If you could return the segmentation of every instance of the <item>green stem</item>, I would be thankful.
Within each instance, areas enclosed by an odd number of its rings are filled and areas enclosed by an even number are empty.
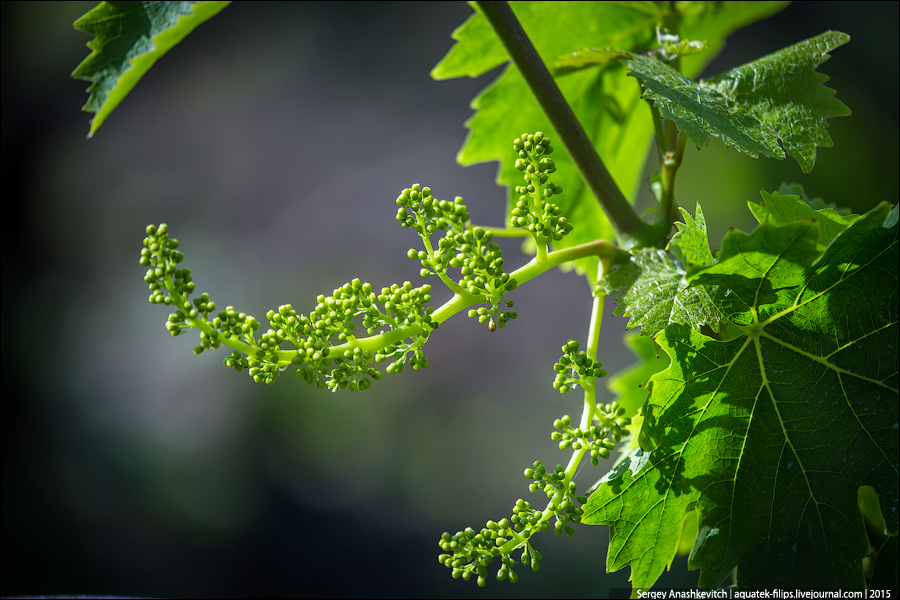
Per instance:
[[[542,511],[540,520],[533,531],[537,529],[541,523],[551,518],[560,501],[564,499],[570,484],[576,473],[589,448],[585,445],[580,450],[574,450],[564,471],[565,476],[562,490],[558,491],[550,498],[546,508]],[[586,353],[590,359],[596,360],[599,343],[599,334],[602,323],[605,300],[605,294],[601,293],[593,298]],[[597,413],[596,394],[596,385],[584,386],[584,401],[583,410],[579,426],[583,430],[587,430],[593,422]],[[516,550],[530,539],[522,535],[515,535],[499,549],[501,554],[507,554]],[[600,256],[600,263],[597,277],[598,281],[602,279],[615,261],[614,256]]]
[[[520,228],[502,227],[478,226],[487,231],[492,233],[494,237],[507,238],[525,237],[529,235],[529,232]]]
[[[535,223],[540,222],[542,209],[540,181],[540,177],[536,175],[531,177],[531,183],[535,190],[532,195],[531,210]],[[547,259],[547,243],[540,240],[538,235],[532,234],[536,247],[536,258],[539,263]]]
[[[545,261],[547,256],[547,244],[544,242],[538,241],[535,236],[536,250],[536,258],[539,263]]]
[[[654,127],[660,163],[662,164],[664,156],[668,150],[668,143],[666,137],[663,121],[660,111],[655,105],[653,101],[648,99],[647,102],[650,108]]]
[[[678,217],[674,193],[676,176],[682,162],[687,140],[687,135],[676,133],[677,139],[674,152],[668,151],[663,156],[661,169],[662,193],[656,224],[661,230],[669,231],[673,223]]]
[[[605,240],[597,240],[592,242],[547,253],[546,258],[541,261],[536,257],[509,275],[520,285],[559,265],[590,256],[596,256],[607,263],[626,264],[631,255]],[[362,338],[356,338],[330,348],[330,355],[337,356],[345,351],[356,347],[372,352],[418,334],[421,330],[421,326],[413,325]],[[433,321],[440,324],[459,312],[484,301],[482,296],[472,295],[464,292],[455,294],[452,298],[436,309],[432,316]],[[288,365],[297,352],[292,350],[278,350],[279,365]],[[221,344],[236,349],[247,354],[254,355],[256,350],[242,343],[240,348],[234,347],[231,340],[223,340]],[[200,321],[201,325],[211,328],[207,323]]]
[[[657,227],[641,220],[613,179],[580,123],[509,6],[506,2],[478,1],[478,6],[500,39],[512,61],[517,67],[575,163],[586,183],[603,207],[616,231],[617,238],[624,247],[660,245],[661,237]]]
[[[602,325],[605,294],[602,289],[598,285],[598,293],[594,296],[586,350],[587,356],[592,360],[596,361],[598,355],[599,341],[599,332]],[[610,257],[600,257],[598,268],[597,281],[602,281],[606,274],[611,270],[613,262]]]
[[[444,272],[436,272],[441,280],[449,289],[455,293],[463,293],[463,289]],[[429,259],[432,260],[432,264],[436,264],[435,257],[435,253],[430,239],[430,235],[426,233],[420,233],[419,235],[423,242]],[[423,232],[427,232],[427,224],[420,215],[418,221],[418,227]]]
[[[629,253],[604,240],[598,240],[547,253],[543,260],[536,257],[509,275],[520,285],[551,269],[564,263],[591,256],[598,256],[603,261],[625,264],[631,257]],[[255,343],[248,343],[235,338],[222,336],[204,316],[191,317],[192,306],[176,289],[171,277],[165,277],[164,284],[172,301],[172,306],[183,314],[187,323],[211,337],[216,338],[219,345],[238,351],[250,357],[255,357],[259,349]],[[355,348],[373,352],[409,337],[413,337],[421,332],[421,325],[412,325],[361,338],[352,337],[347,341],[329,348],[330,356],[337,356],[347,350]],[[462,290],[432,313],[432,320],[439,324],[468,307],[484,302],[484,296],[470,294]],[[279,367],[289,366],[298,354],[297,350],[276,350]]]

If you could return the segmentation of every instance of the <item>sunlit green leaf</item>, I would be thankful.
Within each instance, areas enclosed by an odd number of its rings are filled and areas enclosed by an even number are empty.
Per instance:
[[[686,324],[696,329],[707,324],[717,332],[722,316],[710,298],[710,291],[701,286],[688,287],[685,270],[671,259],[664,251],[653,248],[643,248],[635,252],[632,260],[628,265],[613,271],[600,284],[606,293],[619,293],[615,314],[630,316],[629,328],[641,326],[643,335],[652,335],[673,323]]]
[[[696,213],[693,219],[685,209],[679,207],[685,223],[676,222],[675,225],[678,230],[672,238],[667,248],[680,260],[685,267],[700,266],[706,266],[712,264],[715,260],[709,245],[706,224],[699,201],[696,206]]]
[[[624,344],[637,359],[637,363],[610,376],[607,380],[607,388],[615,395],[617,403],[625,408],[629,416],[634,415],[643,404],[650,391],[648,386],[650,377],[668,366],[669,362],[668,357],[661,353],[650,337],[640,335],[636,332],[627,332],[624,338]]]
[[[628,53],[618,50],[608,49],[586,48],[558,57],[554,63],[555,71],[555,75],[561,75],[587,68],[614,64],[618,59],[627,57]]]
[[[691,40],[682,40],[667,47],[667,51],[677,56],[686,56],[698,54],[708,49],[708,45],[705,41]]]

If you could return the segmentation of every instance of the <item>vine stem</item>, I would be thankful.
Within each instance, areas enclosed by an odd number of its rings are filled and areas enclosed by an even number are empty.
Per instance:
[[[656,224],[667,231],[673,222],[679,218],[674,193],[676,176],[683,160],[687,139],[687,135],[674,132],[675,139],[674,150],[669,150],[661,154],[661,176],[662,190]]]
[[[599,335],[602,324],[605,301],[605,294],[600,288],[598,292],[593,298],[586,352],[588,358],[593,361],[597,361],[599,346]],[[584,387],[584,403],[582,416],[579,427],[584,431],[588,430],[592,423],[597,412],[596,395],[596,379],[589,388]],[[577,457],[575,452],[566,469],[566,487],[573,478],[586,450],[584,447]],[[613,262],[611,257],[600,257],[598,266],[597,281],[601,281],[612,267]]]
[[[561,264],[590,256],[595,256],[620,264],[628,263],[631,255],[605,240],[599,240],[589,243],[549,252],[544,260],[540,260],[536,257],[509,275],[520,285]],[[330,352],[336,354],[355,347],[372,351],[379,349],[408,337],[418,334],[421,328],[418,324],[404,328],[396,329],[364,338],[360,338],[332,347]],[[483,297],[465,293],[455,295],[432,313],[432,320],[438,324],[442,323],[457,313],[469,307],[484,301]],[[296,353],[295,351],[281,351],[278,356],[287,364]]]
[[[519,70],[562,142],[588,186],[603,207],[610,220],[623,247],[628,248],[636,246],[657,246],[661,244],[660,227],[642,221],[615,182],[565,98],[513,12],[506,2],[477,1],[476,3],[501,41],[512,61]]]

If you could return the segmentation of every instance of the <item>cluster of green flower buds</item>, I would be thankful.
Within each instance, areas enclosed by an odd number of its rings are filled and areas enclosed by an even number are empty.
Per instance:
[[[516,193],[521,194],[511,213],[511,224],[516,227],[520,227],[531,233],[538,245],[560,240],[574,228],[561,213],[562,209],[557,205],[546,201],[554,195],[559,194],[564,190],[550,181],[548,176],[556,170],[555,163],[549,156],[553,151],[549,138],[545,137],[541,131],[534,134],[524,134],[514,141],[514,148],[519,157],[515,163],[515,168],[524,173],[525,185],[515,187]]]
[[[371,284],[356,279],[332,291],[332,296],[318,295],[316,308],[308,317],[296,314],[291,307],[281,307],[278,313],[271,311],[267,316],[274,326],[283,325],[282,331],[290,331],[299,353],[294,363],[309,365],[298,370],[298,376],[307,381],[334,391],[347,388],[353,391],[369,389],[373,380],[380,380],[383,374],[370,366],[372,361],[381,362],[388,355],[396,359],[387,372],[399,372],[408,352],[415,352],[412,361],[417,365],[427,365],[421,347],[438,324],[431,319],[435,308],[425,306],[431,299],[431,286],[427,285],[416,288],[409,282],[384,288],[376,295]],[[351,341],[356,325],[354,319],[361,315],[363,325],[370,336],[382,328],[392,329],[411,328],[416,331],[413,343],[392,345],[374,353],[359,347],[346,348],[341,355],[329,354],[328,350],[333,340],[340,343]]]
[[[290,340],[297,347],[297,355],[291,359],[294,365],[308,365],[316,371],[324,373],[329,361],[330,345],[327,338],[311,335],[314,328],[312,321],[315,317],[298,314],[291,304],[279,306],[277,311],[269,310],[266,316],[271,326],[282,338]],[[300,376],[310,383],[314,383],[315,379],[311,372],[307,371]],[[320,305],[325,305],[325,298],[320,296]],[[320,317],[320,312],[312,313]],[[324,387],[324,380],[320,386]]]
[[[429,187],[422,187],[419,183],[402,191],[396,202],[399,207],[396,219],[406,228],[414,228],[420,236],[428,236],[438,230],[464,230],[466,223],[469,219],[469,215],[461,197],[456,197],[453,202],[435,199],[432,195]]]
[[[512,516],[499,522],[489,521],[479,532],[469,527],[453,535],[445,532],[438,544],[445,554],[439,555],[439,562],[452,570],[452,577],[468,580],[476,576],[479,587],[486,585],[488,568],[496,557],[503,563],[497,573],[497,579],[516,582],[519,576],[512,570],[516,562],[510,554],[518,548],[523,548],[520,562],[536,571],[540,568],[541,555],[529,542],[535,533],[549,531],[552,517],[556,519],[553,528],[555,535],[574,535],[572,524],[581,522],[584,512],[581,506],[587,501],[586,496],[576,495],[577,487],[561,464],[549,472],[539,460],[530,467],[524,470],[524,475],[531,480],[528,491],[545,493],[550,502],[547,508],[543,510],[533,508],[530,503],[520,499],[515,503]],[[601,406],[595,419],[599,424],[591,428],[587,436],[579,428],[572,429],[570,417],[566,416],[553,423],[558,431],[553,434],[553,440],[565,439],[567,443],[560,443],[560,448],[578,450],[586,446],[591,447],[591,464],[597,466],[599,457],[608,458],[610,452],[625,433],[631,419],[624,417],[625,410],[615,403]]]
[[[504,327],[507,321],[518,317],[515,310],[506,310],[513,307],[513,302],[504,295],[517,287],[517,281],[503,270],[504,261],[499,245],[492,241],[493,234],[480,227],[464,233],[454,235],[453,240],[457,245],[457,253],[449,264],[459,268],[461,276],[458,285],[468,293],[475,296],[483,296],[488,306],[468,311],[468,317],[477,318],[480,323],[487,323],[492,332],[498,327]]]
[[[552,470],[547,470],[539,459],[523,472],[530,481],[529,492],[543,492],[549,500],[547,507],[541,511],[520,498],[514,507],[512,516],[499,522],[490,521],[479,531],[468,528],[453,535],[444,532],[439,544],[445,554],[439,555],[439,561],[452,570],[453,577],[468,580],[475,576],[479,585],[484,586],[487,580],[487,568],[495,558],[501,558],[502,565],[497,573],[497,580],[517,581],[518,577],[512,569],[516,562],[509,553],[522,547],[521,563],[537,571],[540,567],[541,555],[531,545],[530,540],[535,533],[548,531],[554,518],[553,529],[556,535],[574,535],[572,524],[581,522],[586,496],[577,494],[577,486],[564,466],[558,465]],[[568,415],[554,422],[555,431],[550,438],[559,443],[560,448],[578,451],[589,450],[591,465],[597,466],[600,458],[609,458],[617,443],[626,433],[631,420],[625,416],[625,409],[614,403],[596,406],[590,428],[572,427],[572,421]],[[593,378],[605,376],[601,363],[591,360],[575,340],[569,340],[562,348],[564,353],[556,367],[567,389],[574,385],[593,386]]]
[[[347,342],[353,335],[356,325],[353,319],[362,314],[362,322],[368,334],[372,335],[381,327],[395,329],[419,324],[428,331],[438,326],[431,318],[434,308],[425,306],[431,299],[431,285],[414,288],[410,282],[383,288],[377,296],[370,284],[356,279],[334,290],[331,296],[318,295],[316,309],[307,317],[300,317],[298,332],[324,342],[335,336],[339,342]],[[379,303],[384,307],[383,311],[377,307]]]
[[[176,267],[183,259],[183,254],[177,250],[179,241],[169,238],[167,224],[148,226],[139,264],[150,267],[144,278],[151,290],[150,303],[176,307],[176,311],[169,315],[166,324],[167,330],[175,337],[190,328],[200,329],[200,345],[194,348],[194,353],[199,354],[208,349],[218,349],[223,342],[236,341],[249,345],[256,350],[253,355],[246,358],[236,351],[224,359],[224,364],[239,371],[248,369],[255,381],[272,383],[278,372],[276,350],[280,341],[271,329],[257,342],[254,336],[260,325],[256,319],[229,306],[210,321],[209,316],[217,307],[206,292],[190,301],[191,294],[195,289],[190,270]]]
[[[593,389],[594,379],[598,377],[604,377],[608,374],[602,367],[602,363],[591,359],[586,352],[579,350],[580,346],[578,342],[570,339],[562,348],[563,354],[559,361],[553,366],[557,374],[552,386],[564,394],[578,384],[585,389]]]
[[[235,352],[224,360],[223,364],[239,372],[246,369],[255,382],[273,384],[281,369],[279,354],[281,344],[285,339],[284,333],[279,330],[268,329],[257,341],[255,334],[261,327],[260,323],[252,316],[237,311],[230,305],[210,322],[215,328],[212,333],[217,345],[224,339],[240,341],[254,348],[254,352],[246,358]],[[201,344],[204,340],[204,332],[201,331]]]
[[[176,267],[183,259],[183,254],[177,250],[179,244],[177,240],[169,239],[166,223],[159,226],[148,225],[146,229],[147,236],[143,240],[144,247],[141,251],[140,265],[151,268],[146,272],[144,279],[149,285],[151,293],[149,299],[150,303],[171,306],[175,304],[175,299],[172,294],[185,299],[194,291],[195,287],[189,269],[180,269]],[[169,331],[174,335],[178,335],[181,331],[176,327],[169,327]],[[171,289],[167,287],[170,282],[172,285]]]
[[[439,543],[440,548],[447,553],[439,555],[438,559],[440,563],[450,569],[453,578],[468,581],[475,575],[479,586],[484,587],[487,581],[488,568],[496,557],[500,557],[508,579],[513,582],[518,580],[518,575],[511,571],[509,563],[516,564],[510,555],[501,553],[498,547],[505,542],[505,538],[501,538],[496,524],[489,520],[488,524],[496,525],[494,530],[487,526],[479,532],[470,527],[453,535],[448,532],[443,534]],[[503,539],[501,543],[496,542]]]
[[[438,275],[456,292],[483,297],[488,306],[469,311],[469,316],[487,324],[491,331],[504,326],[508,320],[516,318],[517,312],[509,310],[514,304],[504,296],[516,287],[516,281],[503,271],[504,261],[500,247],[493,239],[493,233],[482,228],[468,226],[469,215],[462,199],[458,197],[452,202],[433,198],[430,188],[415,184],[411,188],[405,189],[397,199],[398,209],[397,220],[406,228],[414,228],[422,238],[426,250],[410,249],[407,254],[409,258],[420,261],[422,268],[420,272],[421,276]],[[458,269],[460,277],[456,282],[449,279],[448,268]],[[430,235],[439,230],[447,232],[433,245]]]
[[[563,466],[559,465],[552,471],[547,471],[540,461],[535,461],[532,468],[525,469],[525,476],[533,481],[529,486],[529,491],[534,492],[543,491],[551,501],[550,508],[557,520],[554,527],[554,531],[556,535],[566,534],[570,536],[574,534],[574,529],[565,523],[572,522],[576,523],[580,522],[583,511],[579,505],[587,501],[585,496],[575,496],[577,487],[573,480],[566,483],[567,476]]]
[[[141,253],[140,264],[149,268],[144,277],[151,292],[149,300],[152,304],[162,304],[175,307],[176,311],[170,314],[166,322],[166,329],[175,337],[187,330],[194,328],[199,321],[206,322],[216,306],[206,292],[191,301],[190,296],[196,288],[189,269],[176,267],[183,259],[183,254],[177,250],[179,244],[177,240],[169,238],[167,224],[148,225]],[[252,323],[244,323],[246,315],[240,314],[241,321],[237,322],[231,306],[225,311],[220,312],[212,331],[201,331],[201,345],[194,349],[194,354],[199,354],[205,350],[218,348],[223,338],[237,339],[254,323],[259,326],[251,317]]]
[[[626,410],[614,402],[610,404],[598,406],[598,414],[591,426],[585,429],[578,427],[572,427],[571,417],[567,415],[555,420],[553,424],[556,430],[551,435],[552,440],[559,443],[560,449],[567,449],[580,450],[587,447],[590,451],[590,461],[593,466],[597,466],[600,459],[608,459],[622,437],[628,434],[627,427],[631,422],[631,418],[624,416]]]
[[[215,314],[216,306],[205,293],[190,301],[190,294],[196,289],[189,270],[177,266],[183,259],[177,240],[169,239],[166,225],[148,226],[140,263],[149,268],[145,276],[151,291],[150,302],[175,307],[176,311],[169,316],[166,326],[173,336],[192,328],[200,330],[200,345],[193,350],[195,354],[224,345],[238,348],[223,360],[225,365],[240,372],[246,369],[255,381],[271,384],[280,372],[291,364],[297,367],[298,377],[321,388],[363,390],[382,377],[382,373],[371,366],[372,362],[393,359],[386,372],[399,372],[406,361],[417,369],[428,365],[422,347],[437,324],[432,317],[435,308],[425,306],[431,299],[431,286],[412,287],[410,282],[383,288],[377,295],[371,285],[357,279],[334,290],[331,296],[319,295],[315,310],[307,316],[298,314],[291,305],[283,305],[266,313],[271,327],[256,338],[261,325],[255,318],[230,306]],[[358,316],[370,336],[381,330],[409,329],[409,336],[378,350],[367,350],[355,345],[353,334]],[[335,344],[344,345],[341,352],[332,352]],[[294,349],[281,349],[285,343],[292,345]]]
[[[542,517],[541,511],[532,509],[530,504],[520,499],[513,508],[513,515],[498,522],[491,520],[479,531],[469,528],[452,535],[446,532],[442,535],[439,545],[446,554],[439,555],[439,562],[450,569],[454,578],[461,578],[467,581],[474,575],[479,586],[486,586],[488,569],[495,558],[500,558],[501,564],[495,577],[500,581],[518,582],[519,576],[513,569],[517,561],[511,555],[513,551],[522,548],[520,562],[535,571],[540,569],[541,554],[528,542],[532,534],[549,530],[549,522]]]

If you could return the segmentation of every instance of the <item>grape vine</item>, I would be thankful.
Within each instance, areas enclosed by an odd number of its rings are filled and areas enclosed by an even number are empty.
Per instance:
[[[550,439],[571,456],[550,470],[538,459],[524,471],[529,491],[547,499],[516,500],[510,516],[439,536],[439,561],[453,577],[486,585],[489,577],[516,583],[518,564],[537,571],[542,564],[536,534],[574,535],[576,523],[610,525],[607,571],[630,566],[635,589],[652,587],[686,538],[691,568],[700,568],[703,588],[852,589],[896,582],[877,557],[896,554],[900,495],[896,413],[898,402],[898,208],[885,203],[860,216],[808,197],[800,185],[784,185],[750,208],[760,224],[750,234],[732,230],[713,251],[699,202],[693,217],[676,202],[675,185],[688,143],[703,148],[714,136],[750,157],[793,158],[805,174],[814,167],[817,147],[832,145],[826,120],[851,114],[816,69],[850,37],[832,30],[706,80],[693,79],[735,25],[718,19],[742,8],[675,4],[555,7],[576,16],[566,22],[620,23],[614,32],[572,29],[570,36],[542,35],[546,6],[477,2],[477,13],[453,34],[458,43],[432,74],[439,79],[471,75],[510,60],[513,65],[478,101],[463,160],[484,160],[485,121],[498,122],[496,96],[515,88],[523,110],[502,115],[512,123],[524,118],[544,129],[518,135],[501,156],[500,182],[510,189],[505,228],[473,224],[463,199],[441,200],[419,183],[401,191],[395,220],[417,233],[422,244],[406,253],[430,283],[416,287],[409,281],[380,288],[356,279],[316,298],[314,308],[304,315],[287,303],[265,314],[269,327],[231,306],[222,309],[198,288],[166,223],[147,226],[141,258],[152,302],[172,309],[165,326],[174,337],[194,329],[200,334],[195,354],[228,347],[224,365],[268,385],[290,367],[298,378],[321,389],[365,391],[387,374],[429,367],[424,345],[450,317],[462,311],[494,333],[519,318],[514,291],[555,266],[573,266],[585,272],[593,290],[590,325],[584,342],[566,340],[547,388],[581,395],[581,416],[555,418]],[[616,313],[625,315],[671,359],[668,367],[641,362],[642,386],[605,403],[598,380],[608,377],[597,351],[606,296],[618,293]],[[652,223],[638,216],[616,182],[630,177],[620,165],[611,170],[597,151],[602,146],[620,160],[605,140],[655,137],[660,171],[650,180],[659,205]],[[525,236],[535,256],[511,270],[495,239],[499,236]],[[574,479],[584,461],[593,466],[615,457],[612,467],[582,494]],[[450,292],[452,298],[434,307],[435,286]],[[566,152],[554,154],[549,128]]]

